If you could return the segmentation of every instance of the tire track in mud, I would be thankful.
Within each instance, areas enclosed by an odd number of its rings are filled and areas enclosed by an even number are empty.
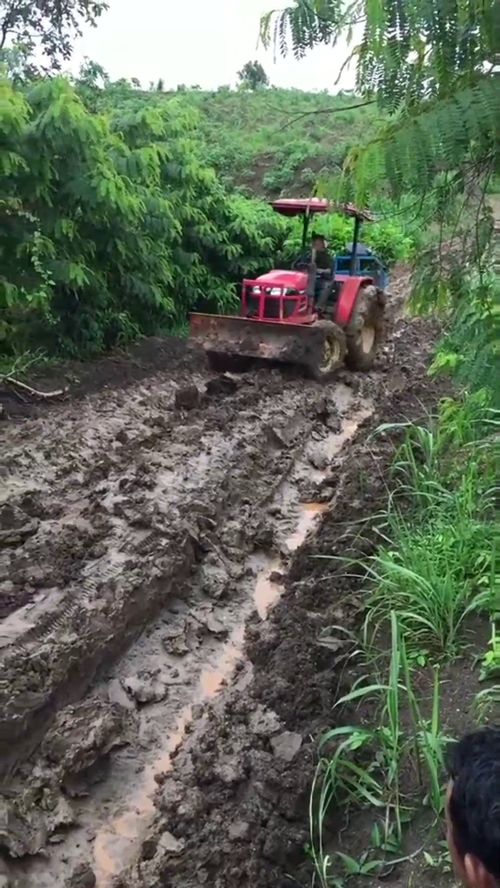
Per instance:
[[[64,562],[67,537],[83,536],[83,551],[71,559],[71,574],[62,576],[66,589],[39,593],[40,607],[30,608],[27,616],[35,624],[24,632],[19,612],[2,624],[2,675],[10,684],[2,713],[0,751],[3,768],[9,762],[7,745],[27,734],[35,741],[38,724],[43,727],[60,703],[57,698],[59,684],[74,698],[88,684],[106,653],[112,659],[150,619],[163,601],[168,599],[172,577],[177,585],[188,578],[192,564],[196,562],[204,524],[216,526],[230,499],[251,501],[250,488],[268,490],[268,468],[276,461],[278,474],[286,472],[292,458],[289,453],[276,459],[260,453],[250,442],[259,425],[281,428],[285,416],[292,412],[299,430],[308,421],[297,386],[280,401],[273,393],[261,399],[258,387],[249,385],[250,393],[236,394],[230,408],[209,403],[198,418],[191,413],[187,422],[170,408],[170,423],[163,413],[151,413],[147,397],[143,413],[126,409],[121,429],[108,421],[109,407],[106,401],[105,415],[92,413],[70,423],[70,430],[52,428],[52,434],[72,443],[57,449],[50,466],[49,484],[57,484],[68,471],[68,453],[73,442],[83,438],[78,452],[70,451],[76,465],[55,497],[55,508],[63,502],[63,518],[41,520],[39,530],[19,548],[7,569],[10,575],[16,575],[18,554],[23,566],[28,559],[44,564],[45,545],[52,560]],[[13,506],[21,511],[27,496],[44,497],[39,508],[50,512],[54,504],[48,486],[23,495]],[[112,426],[90,446],[83,428],[99,425]],[[135,428],[136,435],[123,442],[124,428]],[[108,619],[117,622],[110,636]],[[75,663],[78,671],[72,679],[70,670]],[[17,716],[20,711],[25,712],[22,723]],[[52,710],[44,717],[45,705]],[[8,644],[10,631],[15,638]],[[262,424],[256,411],[262,411]],[[9,723],[9,712],[16,713]]]
[[[258,551],[247,551],[243,565],[245,569],[237,593],[225,607],[211,613],[219,623],[210,627],[216,634],[224,626],[222,634],[229,638],[218,644],[201,644],[199,649],[190,653],[191,683],[181,676],[182,695],[190,686],[191,702],[176,715],[180,701],[173,700],[173,713],[168,706],[157,707],[157,714],[150,710],[150,717],[160,729],[157,751],[140,782],[138,793],[123,797],[118,808],[120,815],[107,820],[98,831],[94,845],[94,868],[100,888],[111,884],[111,877],[122,872],[125,860],[132,861],[139,853],[154,812],[152,798],[159,776],[171,770],[171,754],[183,741],[203,702],[211,699],[237,670],[242,687],[250,679],[251,673],[244,658],[243,647],[246,619],[256,612],[263,621],[283,591],[284,577],[290,558],[302,542],[328,504],[323,502],[301,502],[301,484],[308,479],[305,493],[312,494],[310,475],[314,475],[314,494],[325,479],[325,469],[313,469],[309,461],[308,448],[301,446],[299,456],[295,458],[289,473],[277,486],[271,499],[267,501],[266,518],[269,522],[265,532],[268,540],[261,538]],[[354,396],[346,389],[343,393],[346,411],[350,405],[349,417],[335,422],[336,431],[329,431],[322,440],[324,458],[330,459],[343,445],[370,411],[368,404],[356,408]],[[150,661],[144,644],[140,650],[132,650],[118,671],[124,676],[133,657],[155,668],[154,628],[149,639]],[[188,616],[204,624],[204,614],[191,609]],[[173,733],[169,730],[172,722],[175,726]]]
[[[296,526],[298,502],[312,500],[333,443],[356,425],[351,413],[357,397],[341,382],[327,392],[319,386],[265,369],[238,379],[209,380],[200,403],[188,412],[175,409],[175,389],[156,379],[122,393],[100,395],[10,428],[3,515],[14,525],[14,536],[5,539],[1,552],[3,576],[18,578],[20,588],[32,579],[33,598],[3,621],[0,637],[2,660],[1,756],[8,822],[0,832],[0,843],[15,856],[38,852],[79,817],[88,831],[100,822],[94,810],[86,814],[78,800],[99,777],[96,766],[115,747],[127,742],[124,770],[103,783],[103,797],[123,788],[124,772],[130,788],[133,756],[145,768],[148,755],[185,707],[179,697],[191,694],[192,702],[218,688],[220,667],[209,667],[233,646],[240,654],[244,620],[253,607],[252,588],[261,596],[260,607],[281,588],[267,576],[285,564],[293,547],[285,542]],[[196,658],[190,645],[171,632],[179,612],[200,627],[195,640],[201,649]],[[160,668],[171,703],[143,704],[151,689]],[[101,679],[104,670],[138,637],[118,674]],[[120,682],[129,670],[138,675],[142,688],[127,693]],[[104,824],[123,801],[118,791],[115,801],[103,803]],[[161,710],[160,725],[147,737],[155,705]],[[29,870],[17,874],[21,885],[30,885],[32,876]],[[63,865],[45,884],[56,884],[67,867]],[[193,662],[184,673],[176,664],[181,656]],[[153,655],[140,631],[149,625]],[[280,519],[266,511],[274,496]],[[305,509],[301,524],[307,528],[310,516]],[[196,378],[200,391],[205,389],[206,378]],[[148,787],[144,812],[151,814]],[[158,667],[158,636],[163,654]],[[35,867],[36,885],[44,884]],[[150,626],[160,612],[159,626]],[[296,477],[287,480],[295,465]]]

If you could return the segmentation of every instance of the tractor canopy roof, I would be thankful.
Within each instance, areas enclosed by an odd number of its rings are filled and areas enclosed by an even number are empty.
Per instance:
[[[358,208],[351,204],[345,204],[332,202],[326,199],[314,198],[308,198],[304,199],[279,199],[270,203],[274,210],[282,215],[290,217],[297,216],[306,216],[334,211],[339,212],[351,217],[360,219],[362,221],[374,221],[373,215],[369,212]]]

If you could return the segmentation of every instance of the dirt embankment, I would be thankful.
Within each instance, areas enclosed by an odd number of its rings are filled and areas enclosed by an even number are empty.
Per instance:
[[[310,558],[312,551],[343,555],[352,545],[353,523],[374,509],[383,495],[391,442],[367,442],[367,434],[378,422],[401,416],[411,418],[438,397],[438,388],[424,377],[434,333],[428,324],[399,321],[374,371],[364,377],[341,373],[335,384],[325,387],[277,370],[258,370],[235,377],[213,377],[204,372],[197,353],[177,346],[170,367],[160,363],[154,376],[139,370],[126,388],[101,388],[106,376],[82,386],[79,399],[56,405],[2,426],[3,484],[0,511],[0,601],[4,618],[0,631],[2,668],[0,742],[6,819],[0,826],[0,845],[6,850],[10,882],[18,888],[78,884],[78,866],[91,868],[100,887],[110,886],[131,861],[122,885],[280,885],[303,860],[306,798],[315,750],[311,738],[328,722],[339,679],[336,653],[316,645],[318,632],[332,621],[350,625],[358,609],[358,595],[343,575]],[[311,547],[298,548],[321,519],[320,534]]]

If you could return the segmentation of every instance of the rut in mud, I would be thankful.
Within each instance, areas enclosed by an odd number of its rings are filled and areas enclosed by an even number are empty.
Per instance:
[[[278,756],[290,763],[307,748],[303,730],[287,732],[299,707],[303,727],[312,707],[306,700],[317,684],[311,665],[293,664],[296,688],[282,683],[280,668],[290,669],[287,644],[300,653],[300,622],[283,650],[275,627],[286,611],[279,604],[266,628],[267,611],[285,591],[295,552],[315,523],[346,507],[344,482],[352,462],[349,442],[356,435],[363,441],[375,415],[414,379],[414,353],[429,351],[427,327],[416,333],[403,322],[372,373],[363,377],[345,373],[328,388],[275,370],[255,370],[237,377],[207,377],[196,352],[176,353],[173,364],[122,389],[102,390],[3,428],[6,459],[0,518],[2,713],[0,741],[7,817],[0,830],[13,886],[64,885],[79,864],[91,867],[100,886],[107,886],[130,864],[122,884],[154,885],[168,869],[173,885],[236,884],[221,849],[239,847],[262,885],[279,883],[263,880],[262,861],[274,858],[272,815],[281,818],[270,793],[264,818],[268,847],[247,853],[256,826],[263,828],[259,804],[243,821],[237,799],[247,808],[241,782],[250,781],[253,793],[261,767],[272,773]],[[298,819],[301,782],[294,772],[291,822]],[[198,859],[192,852],[192,826],[199,830],[202,825]],[[233,687],[210,703],[211,696],[234,675]],[[264,710],[275,698],[287,700],[285,711]],[[214,751],[236,743],[230,763]],[[222,827],[225,816],[234,821],[230,836]]]

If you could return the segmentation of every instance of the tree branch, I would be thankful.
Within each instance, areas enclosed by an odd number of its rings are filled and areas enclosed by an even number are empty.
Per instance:
[[[376,100],[369,100],[364,102],[353,105],[334,108],[320,109],[316,109],[302,112],[289,120],[287,122],[284,126],[280,128],[279,132],[281,132],[289,126],[308,116],[322,114],[330,114],[339,113],[376,104]]]
[[[48,399],[61,397],[67,392],[67,388],[46,392],[39,391],[9,375],[0,376],[0,382],[5,383],[24,391],[31,395],[45,400]]]
[[[1,51],[4,47],[9,30],[7,21],[5,19],[2,23],[1,30],[0,49]]]

